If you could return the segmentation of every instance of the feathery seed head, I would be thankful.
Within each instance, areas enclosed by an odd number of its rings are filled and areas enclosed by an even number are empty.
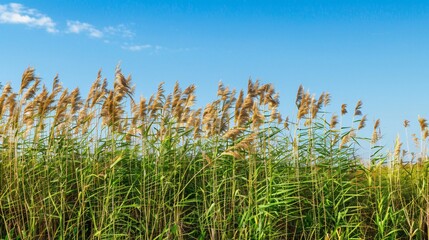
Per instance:
[[[12,88],[10,84],[11,83],[7,83],[3,88],[2,95],[7,95],[11,93],[12,92]]]
[[[276,117],[278,125],[279,123],[280,125],[283,120],[282,115],[278,112],[276,112]]]
[[[324,94],[323,103],[325,107],[330,104],[331,100],[331,97],[329,93],[327,92]]]
[[[255,84],[253,83],[251,79],[249,79],[248,82],[248,89],[247,94],[251,96],[252,98],[256,96],[257,92],[258,88],[257,90],[257,86],[255,89]]]
[[[365,127],[366,123],[366,120],[367,118],[365,114],[360,121],[358,128],[358,130],[359,130]]]
[[[316,103],[314,96],[311,97],[310,105],[311,107],[310,112],[311,110],[311,118],[314,119],[317,117],[317,114],[321,107],[323,102],[323,93],[319,98],[318,102]]]
[[[419,139],[416,134],[412,134],[413,141],[417,149],[419,146]]]
[[[195,104],[196,100],[195,89],[195,85],[190,85],[189,87],[185,89],[183,93],[184,95],[183,101],[184,105],[185,108],[189,108],[193,106]]]
[[[300,85],[298,89],[298,90],[296,98],[296,105],[299,110],[301,106],[301,102],[303,98],[304,94],[304,90],[302,85]]]
[[[425,140],[429,137],[429,130],[427,127],[423,132],[423,137],[422,135],[424,141]]]
[[[165,102],[162,107],[162,111],[164,115],[164,116],[168,116],[169,113],[171,109],[172,97],[172,95],[170,94],[168,95],[167,96]]]
[[[310,95],[309,93],[306,93],[302,95],[301,102],[300,101],[297,117],[298,120],[303,118],[306,114],[307,115],[310,109],[311,100]]]
[[[354,116],[362,115],[361,109],[362,105],[362,101],[360,100],[359,100],[356,105],[355,109]]]
[[[252,96],[249,94],[247,94],[246,98],[245,98],[242,106],[242,110],[250,110],[253,106],[253,101],[254,103]]]
[[[354,136],[355,138],[355,132],[352,128],[352,130],[342,138],[339,148],[342,149],[342,147],[350,141],[350,138],[351,140]]]
[[[70,94],[71,112],[72,116],[73,115],[81,108],[83,103],[82,102],[80,95],[79,88],[75,88]]]
[[[394,155],[395,159],[398,159],[400,156],[401,148],[402,144],[400,140],[399,135],[398,135],[396,139],[394,151]]]
[[[284,122],[284,127],[285,129],[289,129],[289,117],[287,116]]]
[[[237,128],[232,128],[227,131],[223,136],[223,138],[228,139],[236,139],[237,136],[242,133],[245,129],[243,128],[235,127]]]
[[[31,99],[35,96],[37,91],[38,91],[38,87],[40,83],[40,79],[36,79],[32,86],[24,93],[23,98],[24,101],[27,101]]]
[[[234,149],[247,150],[249,151],[252,150],[252,145],[257,136],[257,134],[255,133],[253,133],[246,136],[246,137],[233,147]]]
[[[278,93],[272,94],[272,93],[270,94],[266,94],[267,98],[269,109],[275,108],[279,106],[279,95]]]
[[[147,112],[146,99],[143,97],[140,98],[139,109],[138,118],[144,121],[147,113],[146,114],[146,110]]]
[[[22,75],[21,88],[20,86],[19,94],[23,93],[22,92],[31,82],[35,80],[35,74],[34,76],[35,69],[30,67],[28,67],[24,72]]]
[[[190,95],[195,93],[196,88],[194,84],[192,84],[188,86],[183,92],[184,95]]]
[[[254,102],[252,110],[253,113],[252,118],[252,126],[253,130],[255,130],[259,128],[262,124],[264,119],[264,116],[260,113],[258,105],[256,102]]]
[[[371,140],[371,144],[373,144],[373,145],[377,143],[379,139],[379,135],[377,131],[377,130],[374,129],[372,135]]]
[[[238,98],[235,104],[234,115],[234,122],[237,123],[240,113],[241,108],[243,103],[243,96],[244,94],[242,89],[239,94]]]
[[[342,104],[341,109],[341,115],[345,115],[347,112],[347,104]]]
[[[232,156],[233,158],[238,159],[243,159],[243,157],[238,151],[230,149],[227,149],[226,151],[221,154],[223,155]]]
[[[52,92],[54,92],[59,93],[62,89],[63,88],[60,82],[59,81],[59,77],[57,73],[56,76],[54,78],[52,88]]]
[[[406,129],[409,125],[410,123],[410,121],[409,120],[404,120],[403,125]]]
[[[371,139],[371,144],[373,144],[373,145],[377,143],[380,138],[379,127],[380,123],[380,119],[377,119],[374,124],[373,131]],[[378,132],[377,130],[378,128]]]
[[[380,123],[380,119],[377,119],[375,122],[373,130],[374,129],[375,130],[379,127]]]
[[[6,106],[3,107],[6,107],[7,106],[9,111],[9,115],[12,116],[14,114],[15,114],[16,103],[16,99],[17,95],[16,93],[11,93],[13,94],[10,94],[6,100]],[[4,113],[4,110],[3,111]]]
[[[317,102],[317,106],[319,110],[320,110],[325,100],[325,93],[323,92],[319,97]]]
[[[65,117],[65,113],[67,109],[67,105],[69,104],[70,100],[70,98],[68,94],[68,90],[66,88],[62,93],[60,97],[56,106],[56,110],[54,120],[54,124],[58,124],[63,121],[64,121]]]
[[[330,123],[330,128],[333,129],[335,128],[338,123],[338,116],[334,114],[333,113]]]
[[[217,94],[218,96],[222,96],[224,95],[225,87],[222,82],[223,81],[219,81],[218,85],[218,89]]]
[[[23,120],[24,124],[26,124],[28,130],[31,126],[32,126],[34,122],[35,112],[35,103],[34,101],[30,101],[26,106],[24,110],[23,116]]]
[[[173,95],[172,107],[175,109],[178,105],[180,101],[182,93],[182,92],[180,88],[179,83],[176,81],[174,88]]]
[[[421,129],[422,132],[428,127],[427,120],[418,116],[418,119]]]
[[[242,107],[244,95],[244,93],[242,89],[239,94],[238,98],[236,102],[236,107],[234,108],[239,109]]]
[[[115,74],[114,90],[115,94],[115,101],[120,102],[125,95],[129,97],[131,101],[135,101],[133,99],[134,86],[131,86],[131,75],[129,75],[126,79],[122,73],[120,68],[118,67]]]

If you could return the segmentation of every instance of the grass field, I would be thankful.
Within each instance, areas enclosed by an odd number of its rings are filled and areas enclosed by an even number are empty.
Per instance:
[[[161,83],[155,94],[148,99],[136,97],[130,78],[125,77],[118,67],[112,90],[108,88],[100,73],[85,99],[80,97],[79,89],[66,90],[56,78],[52,87],[42,87],[32,68],[27,68],[23,74],[20,89],[14,91],[6,84],[0,98],[0,239],[7,239],[428,239],[429,215],[429,194],[427,149],[428,127],[425,119],[419,117],[421,132],[414,137],[417,146],[415,154],[404,150],[399,138],[390,153],[378,145],[380,121],[374,122],[372,136],[362,136],[360,131],[366,124],[366,117],[361,114],[361,101],[354,107],[341,106],[338,114],[325,112],[324,108],[331,101],[327,92],[316,98],[302,88],[298,90],[296,101],[297,113],[292,122],[278,112],[279,99],[272,85],[249,81],[248,90],[236,92],[219,83],[218,98],[203,109],[193,107],[196,98],[194,85],[181,89],[177,83],[172,94],[166,94]],[[360,159],[359,150],[362,143],[371,145],[371,159]],[[347,123],[342,120],[346,116],[352,116],[352,121]],[[403,126],[407,129],[409,122],[405,121]]]

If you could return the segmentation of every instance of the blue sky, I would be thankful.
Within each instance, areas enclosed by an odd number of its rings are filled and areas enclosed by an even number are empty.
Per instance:
[[[280,95],[281,105],[280,109],[284,115],[295,115],[294,100],[299,84],[317,95],[326,90],[332,94],[333,100],[329,110],[337,112],[342,103],[347,103],[351,109],[360,98],[364,102],[363,112],[368,115],[368,126],[381,117],[385,145],[392,144],[397,133],[403,133],[402,123],[404,119],[409,119],[414,127],[418,126],[417,115],[429,118],[429,103],[428,99],[429,79],[429,1],[331,1],[219,1],[83,1],[77,0],[29,1],[0,1],[0,81],[18,85],[23,70],[29,66],[35,67],[38,75],[49,85],[57,72],[66,87],[71,88],[79,86],[84,94],[102,67],[104,74],[112,83],[116,64],[120,63],[125,74],[131,74],[137,87],[136,93],[147,97],[155,91],[158,83],[164,81],[168,90],[178,81],[184,86],[193,83],[197,86],[198,105],[203,106],[214,98],[219,80],[233,88],[244,88],[249,77],[265,83],[273,83]]]

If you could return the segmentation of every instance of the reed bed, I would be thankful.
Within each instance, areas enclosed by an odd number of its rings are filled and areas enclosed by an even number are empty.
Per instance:
[[[418,118],[421,132],[413,136],[418,150],[414,153],[404,150],[399,137],[390,153],[377,144],[380,137],[380,120],[374,122],[372,137],[360,136],[367,119],[361,112],[362,102],[358,102],[354,109],[342,104],[339,114],[326,112],[325,108],[330,102],[330,96],[327,92],[316,98],[300,86],[296,99],[296,116],[283,118],[279,112],[279,96],[272,85],[249,81],[247,89],[237,92],[219,83],[217,98],[202,109],[195,108],[195,85],[182,89],[177,82],[172,93],[166,94],[162,83],[157,92],[148,99],[135,97],[131,77],[125,77],[118,66],[112,88],[108,87],[107,80],[99,73],[86,98],[82,99],[78,88],[72,90],[64,89],[57,76],[51,87],[44,86],[31,67],[24,71],[20,88],[15,91],[6,83],[0,96],[0,239],[325,239],[429,239],[429,200],[427,142],[429,132],[426,119]],[[371,155],[369,159],[358,157],[361,144],[370,145]],[[405,121],[404,125],[406,132],[410,122]],[[348,124],[344,119],[353,119]]]

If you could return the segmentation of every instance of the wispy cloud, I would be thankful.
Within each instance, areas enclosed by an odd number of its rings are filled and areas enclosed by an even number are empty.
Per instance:
[[[139,51],[146,50],[144,49],[149,49],[153,48],[153,46],[149,44],[146,44],[142,45],[124,45],[123,44],[122,49],[136,52]]]
[[[96,28],[92,25],[88,23],[77,21],[67,21],[67,32],[76,34],[85,33],[89,36],[95,38],[103,38],[104,34],[102,31]]]
[[[148,44],[137,44],[125,42],[121,43],[124,39],[131,40],[132,42],[135,36],[135,33],[122,24],[115,26],[109,26],[101,28],[98,28],[91,24],[84,22],[77,21],[73,21],[69,20],[67,23],[67,28],[66,33],[81,34],[85,34],[90,37],[95,38],[102,39],[104,43],[109,44],[119,45],[123,49],[128,51],[137,52],[150,49],[158,50],[162,47]]]
[[[124,25],[122,24],[120,24],[116,26],[111,26],[105,27],[103,28],[103,32],[109,35],[123,37],[121,38],[126,38],[130,39],[134,38],[135,34],[134,32],[129,29]]]
[[[137,52],[145,50],[158,51],[166,48],[156,45],[136,43],[134,40],[136,34],[125,25],[123,24],[119,24],[115,26],[103,26],[105,27],[95,26],[91,23],[75,20],[67,20],[65,28],[58,30],[57,25],[50,17],[40,12],[36,9],[29,8],[19,3],[9,3],[7,4],[0,4],[0,24],[19,24],[34,28],[40,28],[45,30],[50,33],[82,34],[95,39],[99,39],[105,43],[119,46],[123,49],[128,51]]]
[[[18,3],[0,4],[0,23],[7,24],[20,24],[25,25],[30,27],[43,28],[48,32],[52,33],[59,32],[56,28],[56,23],[49,17],[41,13],[35,9],[28,8]]]

